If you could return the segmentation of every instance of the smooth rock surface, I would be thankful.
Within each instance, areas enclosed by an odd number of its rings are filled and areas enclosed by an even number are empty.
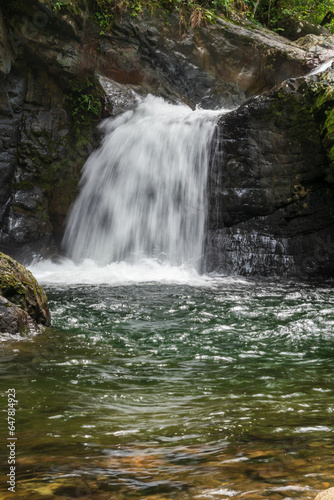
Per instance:
[[[316,496],[315,499],[316,500],[334,500],[334,487],[323,491]]]

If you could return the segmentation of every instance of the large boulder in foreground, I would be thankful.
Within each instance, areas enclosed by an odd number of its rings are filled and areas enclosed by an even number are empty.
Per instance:
[[[46,294],[31,273],[23,266],[10,257],[0,252],[0,332],[13,333],[23,333],[38,324],[46,326],[50,326],[51,320]]]

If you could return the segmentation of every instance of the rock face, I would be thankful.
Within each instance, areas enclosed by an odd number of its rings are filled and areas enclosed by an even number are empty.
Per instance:
[[[215,145],[209,182],[209,214],[207,244],[207,270],[250,275],[290,275],[306,276],[333,275],[334,231],[334,197],[332,173],[333,169],[328,151],[333,147],[333,133],[330,124],[326,124],[332,113],[334,72],[312,77],[289,80],[262,96],[251,99],[235,111],[226,115],[220,120]]]
[[[40,324],[46,326],[50,326],[51,322],[49,309],[46,294],[31,273],[23,266],[5,254],[0,253],[0,331],[10,333],[24,332],[27,329],[35,324]]]
[[[240,104],[245,98],[269,89],[290,76],[300,76],[306,72],[309,65],[314,65],[314,57],[300,47],[277,35],[251,25],[240,26],[228,20],[220,19],[214,24],[186,32],[181,37],[178,18],[168,17],[168,27],[156,16],[142,19],[126,20],[114,26],[112,34],[102,40],[100,66],[110,78],[121,80],[125,83],[136,83],[137,87],[171,98],[180,98],[193,105],[199,104],[203,107],[209,109],[229,104]]]
[[[274,102],[286,102],[273,94],[266,94],[257,100],[251,97],[267,92],[287,79],[300,77],[313,67],[334,55],[333,36],[309,34],[295,43],[242,19],[225,19],[191,30],[180,29],[179,20],[174,16],[157,12],[134,18],[126,14],[113,23],[108,33],[102,35],[90,2],[83,0],[55,4],[49,0],[10,1],[0,0],[3,11],[0,23],[0,243],[3,250],[21,260],[30,260],[35,253],[48,257],[59,250],[67,213],[76,196],[82,166],[99,139],[96,127],[101,118],[124,111],[133,105],[136,95],[152,93],[175,101],[182,100],[194,108],[197,104],[210,109],[227,104],[237,106],[249,99],[239,110],[226,116],[221,122],[217,138],[223,145],[217,146],[209,183],[211,208],[208,225],[207,268],[248,273],[246,267],[262,274],[274,272],[289,274],[290,265],[296,274],[300,268],[316,267],[309,260],[315,248],[313,229],[319,238],[328,237],[330,192],[328,170],[333,150],[331,121],[314,121],[312,127],[304,131],[311,140],[299,141],[293,136],[291,150],[289,144],[293,121],[305,118],[297,111],[280,109],[281,118],[275,117]],[[324,271],[330,268],[318,251],[316,261]],[[302,246],[303,264],[296,263],[295,255]],[[291,92],[301,99],[299,90],[290,79]],[[254,249],[251,261],[245,247]],[[310,98],[304,106],[313,105]]]

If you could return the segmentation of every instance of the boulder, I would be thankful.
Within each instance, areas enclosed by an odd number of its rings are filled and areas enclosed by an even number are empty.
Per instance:
[[[208,189],[209,195],[209,212],[206,254],[206,270],[246,275],[268,275],[305,277],[334,276],[333,257],[334,251],[333,182],[334,178],[333,95],[334,71],[330,71],[305,78],[288,80],[272,90],[248,101],[243,105],[220,119],[213,147]]]
[[[334,500],[334,487],[323,491],[316,496],[315,499],[316,500]]]
[[[47,298],[44,291],[30,272],[23,266],[7,255],[0,253],[0,293],[1,297],[0,306],[0,331],[4,332],[15,333],[21,332],[34,324],[38,324],[50,327],[51,321]]]
[[[295,43],[306,51],[308,52],[310,58],[314,61],[318,61],[318,63],[322,63],[329,60],[334,58],[334,35],[320,35],[308,34],[303,37],[298,39]]]

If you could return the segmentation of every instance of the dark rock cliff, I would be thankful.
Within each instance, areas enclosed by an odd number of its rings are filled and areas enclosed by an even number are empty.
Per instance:
[[[328,117],[333,107],[334,71],[325,74],[289,80],[259,97],[252,98],[234,112],[224,116],[220,122],[215,142],[209,182],[209,198],[210,202],[207,241],[207,270],[216,270],[247,275],[324,276],[333,275],[334,233],[334,196],[332,172],[333,165],[329,159],[334,137]]]
[[[292,274],[310,268],[332,273],[331,260],[318,252],[317,244],[330,236],[332,191],[329,169],[332,151],[332,130],[328,117],[331,101],[327,95],[325,108],[317,107],[315,95],[309,89],[304,97],[300,80],[290,80],[278,88],[272,89],[288,79],[300,77],[313,67],[334,55],[333,39],[325,35],[308,35],[295,43],[243,20],[239,22],[223,19],[214,24],[181,33],[178,19],[159,13],[133,18],[125,16],[115,21],[110,32],[102,36],[88,0],[65,2],[60,10],[52,0],[0,1],[2,12],[0,23],[0,237],[1,249],[22,260],[29,260],[35,254],[49,256],[58,251],[68,210],[76,195],[81,168],[99,139],[96,127],[101,118],[118,113],[134,105],[133,90],[140,95],[152,93],[174,101],[182,100],[193,107],[198,104],[205,108],[216,108],[228,103],[235,106],[245,103],[236,111],[222,118],[217,135],[217,145],[209,181],[209,206],[207,268],[249,274]]]

